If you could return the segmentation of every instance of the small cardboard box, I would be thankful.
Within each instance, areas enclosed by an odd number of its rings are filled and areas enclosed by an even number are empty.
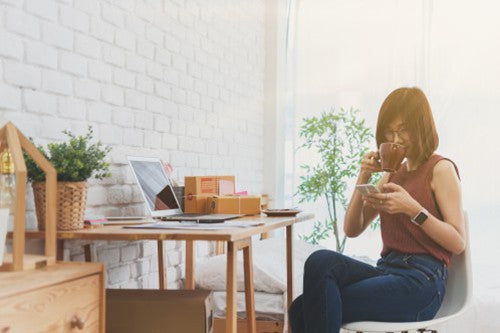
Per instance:
[[[206,200],[214,195],[235,193],[235,176],[185,176],[184,205],[185,207],[184,212],[189,213],[207,213],[210,211]]]
[[[249,196],[235,196],[227,195],[225,196],[213,196],[207,199],[209,209],[209,213],[218,214],[242,214],[249,215],[260,214],[260,201],[261,197],[259,196],[247,195]]]
[[[164,290],[142,289],[106,289],[106,333],[115,333],[170,332],[174,333],[181,332],[194,332],[213,333],[213,307],[211,291],[201,290]]]

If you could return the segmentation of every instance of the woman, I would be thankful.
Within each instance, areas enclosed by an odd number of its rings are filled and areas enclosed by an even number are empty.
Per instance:
[[[465,247],[465,232],[458,170],[452,161],[434,153],[438,145],[438,138],[430,106],[424,93],[419,88],[401,88],[390,93],[383,103],[379,113],[376,132],[377,147],[383,142],[393,142],[406,146],[406,160],[395,173],[385,173],[376,186],[381,192],[364,196],[358,191],[354,191],[345,215],[344,232],[349,237],[358,237],[380,214],[383,249],[376,268],[333,251],[321,250],[312,254],[305,263],[303,294],[294,301],[289,310],[290,325],[293,333],[338,332],[343,323],[358,321],[378,321],[397,322],[430,320],[435,316],[443,299],[451,255],[461,253]],[[357,184],[369,183],[372,173],[382,171],[377,152],[370,152],[362,158]]]

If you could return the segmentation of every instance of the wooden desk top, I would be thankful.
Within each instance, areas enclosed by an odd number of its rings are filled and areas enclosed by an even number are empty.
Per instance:
[[[253,222],[260,222],[264,223],[263,225],[244,228],[217,230],[148,229],[131,229],[120,226],[104,226],[91,229],[85,229],[73,231],[57,231],[57,239],[107,240],[208,240],[231,241],[236,241],[284,227],[300,222],[312,219],[315,215],[308,213],[302,213],[294,217],[268,217],[264,215],[258,216],[248,216],[233,220],[240,222],[244,221]],[[46,233],[39,231],[26,231],[26,238],[44,238]]]

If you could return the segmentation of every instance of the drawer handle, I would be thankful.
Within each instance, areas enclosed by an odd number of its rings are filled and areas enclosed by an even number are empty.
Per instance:
[[[70,323],[70,326],[73,330],[73,328],[77,328],[81,330],[82,329],[84,328],[85,324],[83,320],[80,316],[76,315],[74,315]]]

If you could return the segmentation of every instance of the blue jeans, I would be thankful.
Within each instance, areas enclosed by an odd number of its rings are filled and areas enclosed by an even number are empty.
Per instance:
[[[395,322],[420,321],[432,319],[438,311],[444,297],[447,277],[447,268],[445,264],[428,255],[391,252],[378,260],[376,268],[331,250],[319,250],[310,255],[305,264],[303,294],[294,300],[289,310],[289,319],[292,333],[339,332],[342,324],[357,321],[376,321]]]

